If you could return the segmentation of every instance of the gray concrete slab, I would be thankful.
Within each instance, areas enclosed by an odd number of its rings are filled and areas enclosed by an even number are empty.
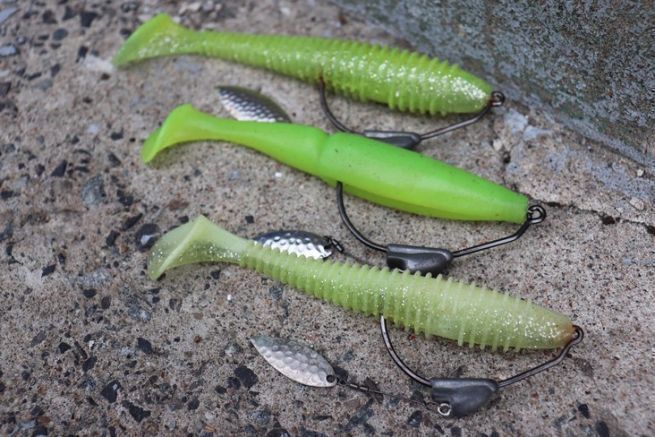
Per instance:
[[[151,61],[125,71],[115,71],[108,62],[130,30],[158,10],[181,16],[183,22],[239,31],[293,33],[348,37],[391,44],[393,37],[343,14],[335,7],[303,1],[214,2],[211,12],[195,11],[194,2],[93,5],[51,0],[41,6],[2,2],[0,8],[18,7],[1,26],[0,45],[15,44],[18,54],[0,59],[0,141],[0,260],[0,434],[210,434],[329,435],[339,434],[452,435],[647,435],[655,433],[654,349],[655,233],[653,171],[610,153],[514,101],[477,125],[422,145],[420,151],[516,188],[547,204],[549,218],[514,245],[458,261],[449,272],[455,277],[505,290],[571,315],[587,332],[587,338],[561,366],[505,391],[488,409],[465,419],[447,420],[421,408],[386,397],[382,402],[340,387],[331,391],[301,387],[273,371],[250,346],[247,337],[262,333],[289,336],[309,343],[358,382],[370,377],[382,390],[407,396],[428,396],[393,367],[383,348],[376,321],[321,302],[235,266],[189,266],[172,271],[159,283],[146,279],[140,236],[164,231],[201,212],[243,237],[282,227],[306,229],[335,236],[358,256],[380,265],[381,257],[358,246],[339,223],[332,190],[320,181],[236,145],[200,143],[172,149],[150,166],[141,164],[138,153],[142,142],[174,106],[189,102],[224,116],[212,87],[223,83],[260,89],[277,100],[300,122],[328,129],[312,86],[269,73],[213,60],[189,57]],[[447,222],[400,213],[348,197],[351,218],[377,240],[410,242],[458,248],[512,232],[512,225]],[[547,353],[492,353],[392,331],[407,361],[427,374],[505,377],[545,359]],[[334,98],[334,108],[354,125],[422,129],[436,121],[393,113],[385,108]]]

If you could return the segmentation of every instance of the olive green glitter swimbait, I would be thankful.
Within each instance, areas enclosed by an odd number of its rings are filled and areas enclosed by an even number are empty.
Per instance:
[[[454,340],[463,345],[508,349],[546,349],[562,347],[575,336],[575,327],[566,316],[515,297],[448,278],[413,275],[409,273],[364,265],[317,260],[279,251],[236,236],[217,226],[202,215],[197,218],[164,234],[153,247],[148,260],[148,275],[154,280],[173,267],[202,262],[227,262],[251,269],[314,296],[363,314],[385,317],[399,325],[427,336],[439,336]]]
[[[344,133],[329,134],[314,127],[293,124],[240,121],[218,118],[200,111],[189,105],[182,105],[172,111],[159,129],[150,135],[140,152],[143,162],[149,162],[164,149],[179,143],[208,140],[233,142],[256,150],[292,167],[319,177],[332,186],[341,181],[345,191],[382,205],[427,216],[461,220],[525,222],[528,209],[527,197],[473,174],[418,153],[354,134]]]
[[[114,65],[121,66],[151,58],[173,55],[192,54],[218,58],[267,69],[311,83],[323,82],[328,89],[362,101],[372,101],[388,105],[391,109],[426,114],[473,113],[481,111],[493,100],[492,85],[454,65],[413,52],[353,41],[303,36],[259,35],[210,31],[195,31],[176,24],[167,14],[160,14],[142,24],[124,44],[114,58]]]

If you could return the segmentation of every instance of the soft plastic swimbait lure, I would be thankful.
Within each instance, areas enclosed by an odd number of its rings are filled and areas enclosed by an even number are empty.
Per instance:
[[[202,215],[192,221],[170,231],[161,237],[152,250],[148,260],[148,274],[154,280],[173,267],[200,262],[228,262],[249,268],[319,298],[368,315],[382,315],[400,325],[428,336],[439,336],[458,341],[459,345],[467,344],[496,349],[544,349],[561,347],[569,342],[575,334],[575,328],[566,316],[509,295],[444,278],[414,275],[404,272],[362,265],[316,260],[281,252],[238,237],[215,225]]]
[[[232,142],[252,148],[288,165],[319,177],[332,186],[341,181],[345,191],[382,205],[427,216],[461,220],[502,221],[521,223],[525,222],[528,205],[527,197],[470,173],[418,153],[357,135],[345,133],[328,134],[319,129],[303,125],[238,121],[218,118],[187,105],[182,105],[172,111],[163,124],[146,141],[141,151],[143,162],[150,162],[161,150],[179,143],[207,140],[219,140]]]
[[[485,81],[448,63],[418,53],[352,41],[303,36],[257,35],[210,31],[196,31],[177,25],[167,14],[161,14],[146,22],[135,31],[120,49],[113,61],[115,65],[120,66],[146,59],[170,55],[193,54],[214,57],[268,69],[312,83],[323,82],[327,88],[362,101],[372,101],[386,104],[392,109],[427,114],[468,113],[479,112],[493,100],[492,86]]]

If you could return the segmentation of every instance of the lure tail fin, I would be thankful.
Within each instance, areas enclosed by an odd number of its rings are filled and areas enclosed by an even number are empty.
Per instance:
[[[160,128],[155,131],[148,137],[141,150],[141,158],[146,163],[150,162],[158,153],[167,148],[179,143],[194,141],[211,139],[212,135],[200,126],[201,119],[205,114],[197,110],[191,104],[187,104],[176,107],[168,116]]]
[[[258,151],[286,164],[315,175],[322,147],[329,135],[319,129],[308,126],[296,125],[285,123],[271,123],[251,121],[241,121],[219,118],[198,110],[188,103],[174,109],[159,128],[148,137],[141,151],[141,156],[144,162],[149,163],[161,151],[176,144],[194,141],[226,141],[243,145]]]
[[[192,50],[197,38],[194,38],[195,32],[175,23],[169,15],[165,14],[159,14],[141,25],[127,40],[113,59],[114,66],[123,66],[141,60],[175,54],[189,53]]]
[[[231,233],[219,227],[202,215],[193,220],[168,232],[161,237],[152,249],[147,262],[147,272],[151,279],[156,279],[171,268],[188,264],[204,262],[221,262],[238,263],[244,250],[250,242]]]

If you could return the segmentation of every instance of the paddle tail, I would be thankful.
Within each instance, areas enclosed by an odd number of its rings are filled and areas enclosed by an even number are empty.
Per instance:
[[[383,315],[397,324],[429,336],[436,335],[454,340],[461,344],[489,346],[493,349],[544,349],[561,347],[571,339],[575,331],[570,319],[564,315],[507,294],[442,277],[432,278],[384,268],[311,259],[279,251],[233,235],[200,215],[192,221],[166,233],[153,247],[148,263],[148,273],[153,280],[172,267],[199,262],[229,262],[253,270],[316,297],[363,314],[375,316]]]

